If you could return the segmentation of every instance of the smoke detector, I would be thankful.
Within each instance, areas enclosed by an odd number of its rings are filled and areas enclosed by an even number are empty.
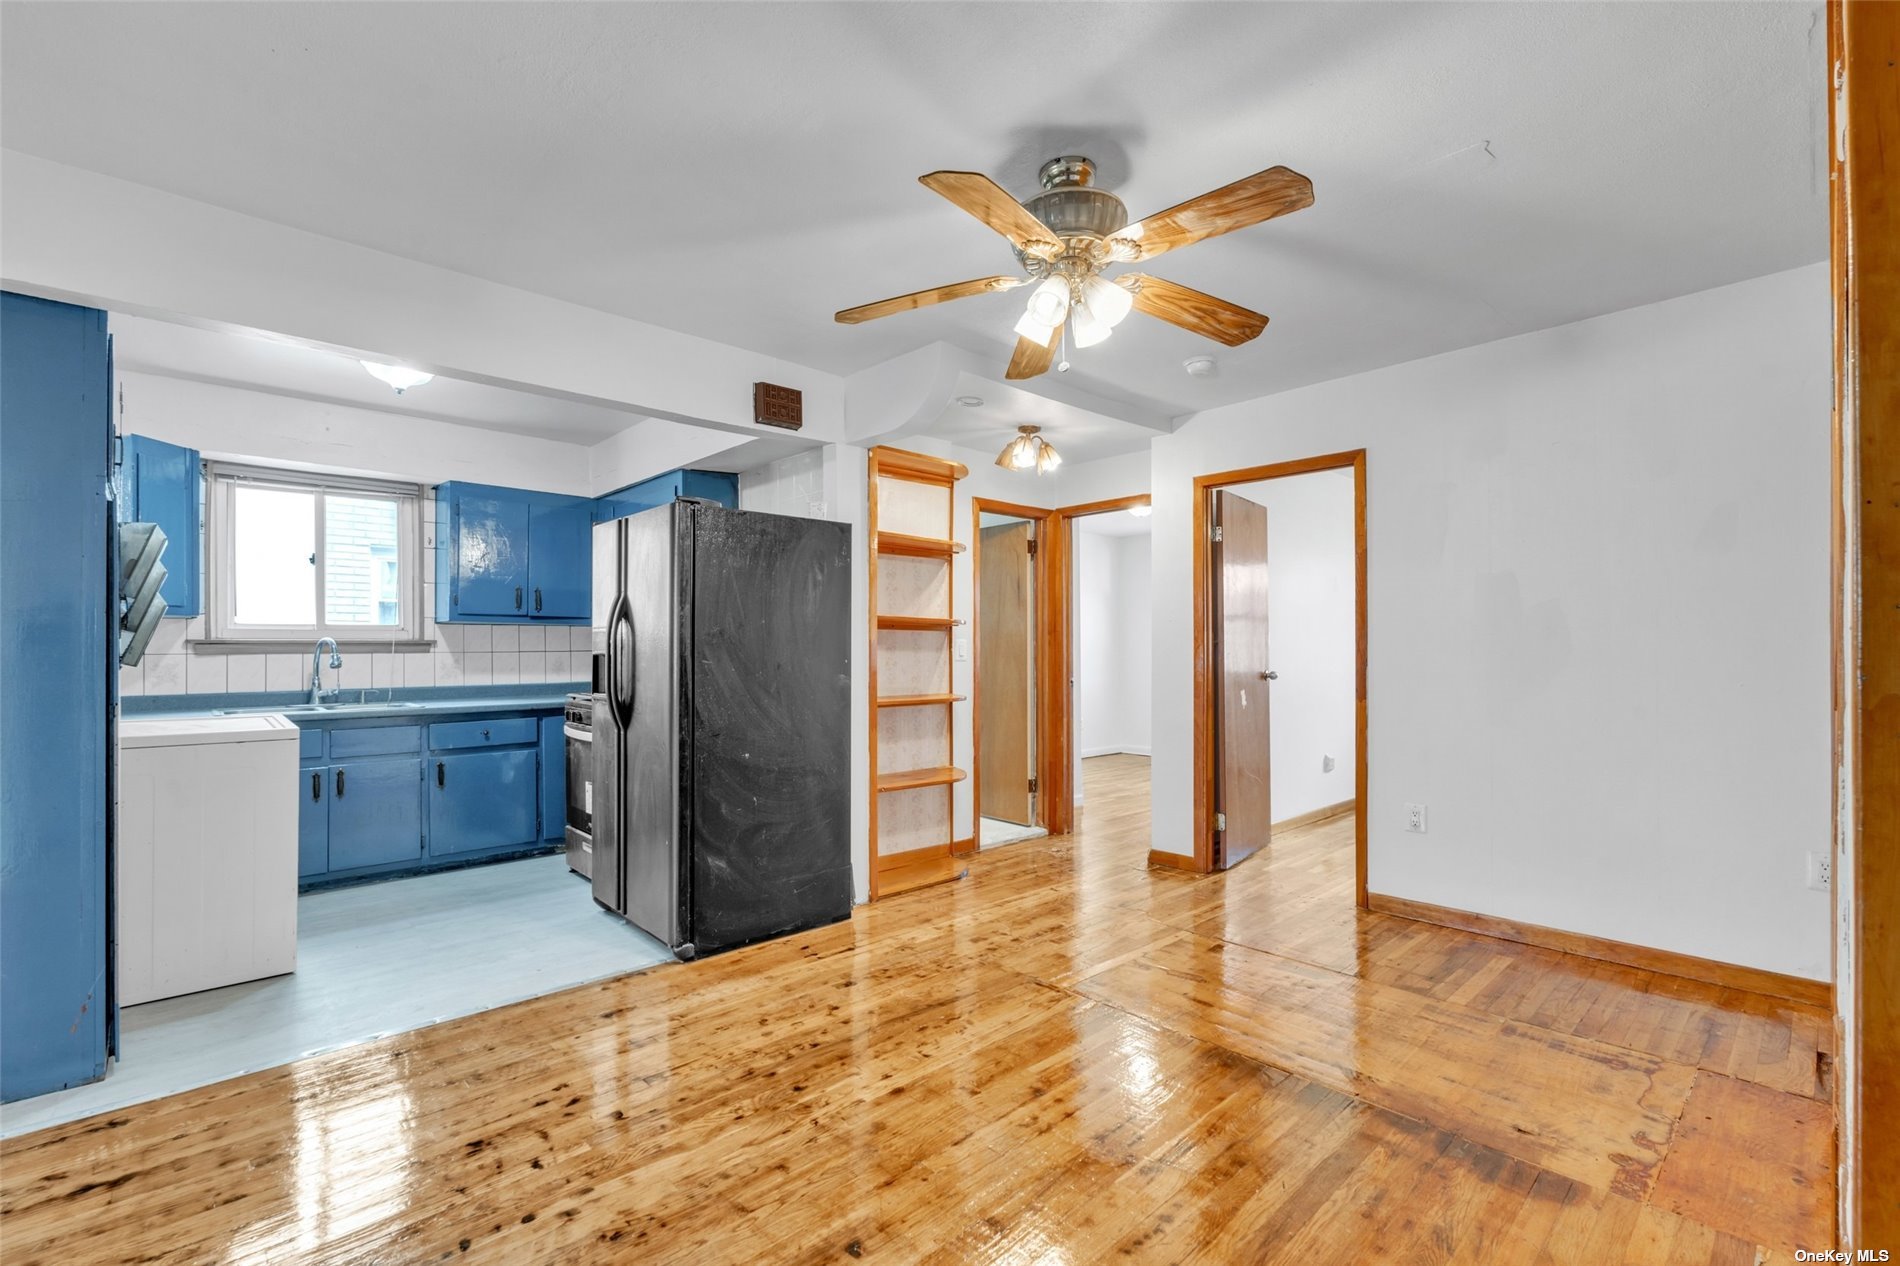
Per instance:
[[[1216,372],[1217,362],[1214,357],[1206,355],[1198,355],[1188,358],[1183,363],[1183,367],[1189,376],[1199,378],[1203,378],[1211,376]]]

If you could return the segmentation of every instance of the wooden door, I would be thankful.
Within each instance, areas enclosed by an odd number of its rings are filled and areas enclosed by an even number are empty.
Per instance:
[[[977,648],[979,815],[1022,825],[1035,825],[1031,781],[1035,773],[1034,554],[1034,523],[1021,522],[980,529]]]
[[[1228,491],[1216,490],[1214,500],[1215,547],[1215,669],[1220,686],[1216,702],[1217,769],[1214,869],[1226,869],[1269,843],[1271,818],[1270,806],[1267,527],[1267,508]]]

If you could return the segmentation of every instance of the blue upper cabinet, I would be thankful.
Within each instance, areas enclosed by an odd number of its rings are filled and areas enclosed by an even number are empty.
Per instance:
[[[584,501],[557,503],[538,503],[530,508],[529,533],[530,615],[552,618],[590,618],[592,505]]]
[[[594,522],[604,522],[625,517],[651,507],[670,502],[682,496],[709,500],[730,508],[738,508],[738,476],[729,473],[693,470],[675,470],[599,498],[594,503]]]
[[[591,613],[591,502],[584,498],[451,481],[437,489],[436,619],[439,623],[586,622]]]
[[[202,615],[200,533],[203,487],[200,452],[138,435],[125,435],[121,483],[125,498],[122,517],[125,522],[155,522],[168,539],[163,559],[168,574],[159,591],[171,618]]]
[[[487,616],[525,616],[528,611],[530,506],[518,493],[471,489],[451,501],[449,542],[452,570],[451,610],[448,617],[438,614],[438,620]]]

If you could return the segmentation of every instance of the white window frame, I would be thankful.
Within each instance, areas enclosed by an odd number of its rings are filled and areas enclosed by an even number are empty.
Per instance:
[[[419,641],[423,627],[424,578],[421,574],[421,486],[412,483],[222,462],[205,463],[209,634],[215,642],[279,642],[306,645],[326,636],[341,642],[380,643]],[[325,601],[325,495],[317,496],[315,531],[317,558],[314,578],[318,623],[310,626],[239,625],[234,622],[234,491],[240,484],[316,493],[386,497],[397,501],[398,569],[398,599],[403,622],[399,625],[322,624]]]

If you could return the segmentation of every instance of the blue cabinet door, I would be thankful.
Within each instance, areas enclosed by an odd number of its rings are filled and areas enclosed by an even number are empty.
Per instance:
[[[525,748],[433,754],[429,771],[429,849],[433,856],[448,856],[537,843],[537,748]]]
[[[329,820],[331,771],[327,766],[308,765],[301,768],[299,774],[299,879],[305,879],[325,873],[329,868]]]
[[[159,591],[171,618],[202,614],[200,594],[200,522],[202,479],[199,451],[132,434],[125,438],[125,462],[121,477],[129,497],[130,521],[153,522],[164,532],[168,542],[162,560],[168,574]]]
[[[451,529],[455,553],[456,615],[463,618],[484,615],[528,615],[530,515],[527,501],[500,495],[468,493],[458,496],[453,503]]]
[[[540,722],[540,803],[541,833],[544,840],[560,840],[564,838],[566,814],[566,752],[563,716],[543,717]]]
[[[333,872],[421,859],[422,853],[422,826],[421,761],[414,757],[336,763],[329,768],[329,870]]]
[[[590,616],[592,510],[588,502],[538,503],[531,508],[529,529],[531,597],[529,615],[553,619]]]

